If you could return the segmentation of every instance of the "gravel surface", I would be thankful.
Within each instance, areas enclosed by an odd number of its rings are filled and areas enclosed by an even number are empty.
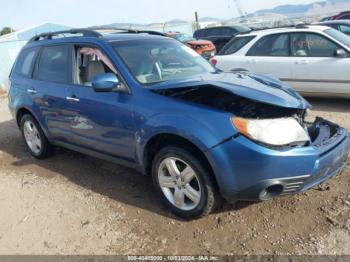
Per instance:
[[[261,203],[238,203],[234,206],[224,204],[217,213],[196,221],[182,221],[176,218],[163,207],[153,191],[151,180],[130,169],[63,149],[57,149],[55,155],[49,159],[40,161],[32,158],[26,151],[19,132],[7,109],[7,99],[1,98],[0,106],[0,254],[141,254],[145,255],[166,254],[195,254],[199,255],[216,254],[350,254],[350,170],[348,166],[343,173],[321,186],[302,194]],[[310,99],[315,108],[310,116],[321,116],[341,124],[350,130],[350,102],[346,100],[332,100]]]

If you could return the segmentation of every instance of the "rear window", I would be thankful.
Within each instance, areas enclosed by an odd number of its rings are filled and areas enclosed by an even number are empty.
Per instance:
[[[195,38],[206,37],[208,33],[207,31],[209,30],[206,29],[203,29],[195,31],[194,35],[193,35]]]
[[[27,49],[23,50],[19,56],[16,66],[15,72],[20,75],[29,78],[31,78],[32,74],[32,72],[35,60],[36,57],[38,52],[38,48],[30,48],[32,49]]]
[[[64,83],[68,82],[68,80],[71,56],[69,51],[71,47],[64,45],[59,46],[54,46],[44,47],[41,54],[38,69],[37,78],[40,80],[60,83]]]
[[[228,42],[218,54],[219,55],[228,55],[236,53],[238,51],[247,44],[253,39],[256,37],[254,36],[247,36],[243,37],[237,37],[233,38],[230,42]]]

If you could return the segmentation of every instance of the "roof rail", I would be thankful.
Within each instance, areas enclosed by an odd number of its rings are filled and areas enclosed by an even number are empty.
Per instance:
[[[40,34],[33,37],[29,40],[29,42],[33,42],[41,40],[46,40],[54,38],[52,37],[54,36],[68,34],[81,34],[85,37],[100,37],[103,35],[93,30],[87,29],[72,29],[70,30],[59,31],[44,33]]]
[[[35,36],[30,39],[29,42],[33,42],[43,40],[50,40],[55,36],[69,34],[73,35],[76,34],[82,34],[83,37],[101,37],[104,35],[98,31],[110,31],[108,32],[112,34],[115,33],[119,33],[116,31],[121,31],[127,33],[143,34],[142,33],[153,35],[166,36],[165,34],[160,32],[149,30],[138,30],[121,28],[111,27],[89,27],[91,28],[83,29],[75,29],[60,31],[44,33]]]
[[[144,33],[153,35],[166,36],[165,34],[157,31],[149,30],[141,30],[124,28],[112,27],[90,27],[89,30],[93,30],[97,32],[100,31],[113,31],[111,32],[112,34],[114,30],[115,31],[117,31],[113,33],[120,33],[118,31],[126,32],[127,33],[131,33],[140,34]]]
[[[281,29],[285,28],[286,29],[291,28],[302,29],[306,29],[311,24],[307,24],[299,23],[301,24],[291,25],[280,26],[272,27],[267,27],[255,28],[251,28],[251,31],[243,32],[238,33],[238,35],[242,35],[247,34],[258,31],[268,30],[273,29]]]

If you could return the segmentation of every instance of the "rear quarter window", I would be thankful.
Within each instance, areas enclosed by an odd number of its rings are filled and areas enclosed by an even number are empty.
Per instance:
[[[31,78],[34,65],[38,52],[38,48],[32,48],[28,49],[24,49],[20,54],[16,63],[16,65],[15,72],[20,75],[24,77]]]
[[[256,37],[254,36],[247,36],[243,37],[237,37],[233,38],[230,42],[228,42],[218,54],[219,55],[228,55],[236,53],[238,51]]]

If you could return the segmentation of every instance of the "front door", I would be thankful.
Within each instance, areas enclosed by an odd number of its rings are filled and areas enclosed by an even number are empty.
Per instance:
[[[126,160],[133,161],[135,157],[135,127],[133,111],[133,98],[131,94],[114,92],[106,93],[98,93],[93,90],[92,85],[92,80],[95,75],[106,73],[116,73],[116,70],[108,58],[97,48],[91,47],[75,46],[75,53],[76,60],[75,73],[76,71],[75,84],[68,87],[68,100],[69,104],[68,109],[72,116],[70,127],[71,127],[72,137],[73,143],[79,146]]]
[[[350,58],[344,58],[336,57],[336,50],[342,48],[324,36],[319,34],[303,32],[300,33],[294,33],[291,35],[292,55],[292,65],[293,75],[291,81],[296,90],[305,93],[317,93],[322,94],[333,93],[337,93],[341,94],[350,93],[350,73],[349,75]]]

